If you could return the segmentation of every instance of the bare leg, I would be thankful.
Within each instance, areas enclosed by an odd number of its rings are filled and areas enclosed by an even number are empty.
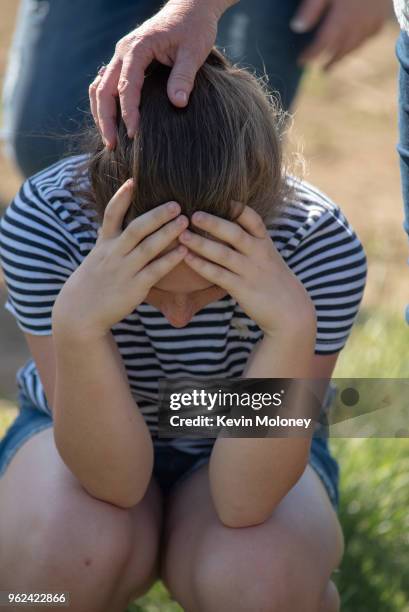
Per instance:
[[[153,479],[143,500],[131,509],[123,509],[90,496],[62,461],[54,444],[53,429],[49,428],[33,436],[17,452],[0,482],[0,572],[2,589],[12,590],[70,592],[70,609],[76,612],[123,612],[131,597],[145,592],[156,577],[160,528],[162,518],[161,495],[156,483]]]
[[[172,491],[165,523],[164,548],[161,575],[174,597],[187,612],[220,612],[231,609],[237,612],[252,610],[260,612],[293,612],[300,609],[304,612],[336,612],[339,608],[335,586],[330,580],[331,574],[339,563],[343,552],[343,537],[339,523],[322,484],[309,465],[298,482],[285,497],[267,521],[260,525],[236,529],[224,526],[218,519],[211,499],[206,464]]]

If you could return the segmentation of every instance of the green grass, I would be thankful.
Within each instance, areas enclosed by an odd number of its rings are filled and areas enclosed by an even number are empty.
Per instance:
[[[346,542],[346,551],[339,571],[335,576],[337,585],[342,595],[343,612],[409,612],[409,440],[405,439],[335,439],[331,441],[333,450],[341,465],[341,495],[340,518]]]
[[[337,361],[334,377],[345,378],[353,377],[366,378],[404,378],[409,379],[409,326],[405,323],[403,313],[392,314],[386,311],[362,309],[358,316],[347,344]]]
[[[341,466],[340,517],[347,545],[341,566],[334,576],[342,597],[342,612],[409,612],[409,438],[357,439],[332,438],[331,447]],[[347,346],[341,354],[334,377],[409,378],[409,328],[404,322],[402,316],[379,311],[375,313],[362,310]],[[170,597],[163,585],[158,581],[147,594],[128,608],[129,612],[176,612],[182,609]],[[9,409],[0,414],[0,433],[14,416],[14,410]]]

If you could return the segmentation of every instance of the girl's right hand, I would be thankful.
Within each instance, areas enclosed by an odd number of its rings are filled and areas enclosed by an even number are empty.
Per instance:
[[[150,210],[134,220],[122,231],[123,219],[130,204],[133,184],[131,178],[121,186],[105,208],[103,223],[98,233],[98,238],[94,247],[65,283],[55,302],[53,310],[53,327],[63,328],[67,332],[79,331],[83,335],[93,337],[107,334],[112,326],[130,314],[137,306],[143,302],[151,287],[183,260],[188,249],[181,244],[158,258],[159,253],[167,248],[189,224],[187,217],[180,214],[180,205],[175,202],[165,203]]]

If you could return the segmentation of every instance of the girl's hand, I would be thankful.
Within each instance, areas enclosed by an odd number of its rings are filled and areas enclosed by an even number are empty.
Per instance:
[[[182,261],[188,249],[180,245],[152,261],[163,250],[171,244],[188,225],[188,218],[180,214],[180,205],[173,201],[159,206],[136,218],[122,231],[123,220],[131,201],[132,187],[132,179],[121,186],[106,207],[103,220],[95,246],[66,282],[59,294],[53,307],[53,325],[62,326],[66,331],[79,330],[82,334],[105,335],[112,326],[132,312],[145,298],[151,287],[173,268]]]
[[[311,331],[315,333],[315,308],[304,286],[286,264],[275,247],[260,216],[250,207],[246,206],[235,223],[204,212],[195,212],[192,217],[193,224],[215,237],[218,241],[211,240],[186,230],[179,237],[179,241],[189,249],[184,258],[185,262],[199,274],[215,284],[224,288],[240,305],[249,317],[254,320],[266,336],[275,337],[282,330],[285,334]]]

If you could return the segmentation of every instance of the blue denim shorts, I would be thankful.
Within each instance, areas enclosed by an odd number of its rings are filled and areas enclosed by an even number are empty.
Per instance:
[[[18,398],[19,411],[16,417],[7,430],[4,436],[0,441],[0,478],[3,476],[9,463],[22,445],[35,434],[53,425],[52,417],[34,407],[24,394],[20,390]],[[211,450],[211,446],[198,454],[191,454],[175,448],[170,445],[163,445],[163,440],[161,445],[154,445],[154,466],[153,473],[164,495],[168,494],[175,484],[188,476],[201,466],[209,461]],[[314,436],[312,441],[309,462],[311,466],[320,478],[327,492],[334,509],[338,511],[339,499],[338,487],[339,481],[339,465],[329,452],[327,437]]]

